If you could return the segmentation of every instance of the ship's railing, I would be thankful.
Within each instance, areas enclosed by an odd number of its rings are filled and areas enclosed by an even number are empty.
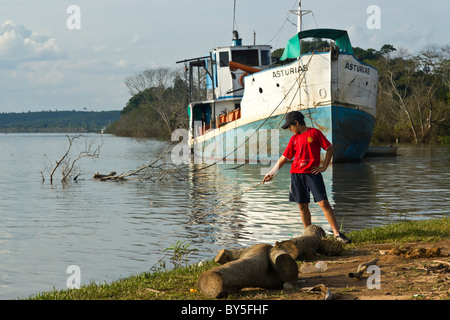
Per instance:
[[[241,116],[241,109],[239,108],[229,112],[228,111],[226,112],[228,113],[217,116],[216,117],[216,128],[218,128],[226,124],[236,120],[240,118]]]

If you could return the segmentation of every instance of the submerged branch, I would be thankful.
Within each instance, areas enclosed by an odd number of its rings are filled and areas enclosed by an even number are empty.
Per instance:
[[[148,164],[140,166],[139,168],[118,174],[114,171],[106,174],[95,173],[92,178],[95,180],[106,181],[121,181],[125,180],[154,181],[163,181],[174,180],[183,181],[187,179],[188,169],[188,164],[182,164],[178,165],[172,162],[170,152],[174,143],[170,143],[162,153],[151,158]],[[61,172],[61,183],[65,184],[73,178],[75,182],[80,174],[78,166],[78,161],[87,157],[95,159],[99,157],[101,148],[103,144],[103,139],[100,145],[95,146],[86,139],[84,148],[72,160],[71,155],[75,140],[79,139],[81,135],[72,136],[66,135],[68,142],[68,146],[65,152],[60,159],[56,161],[56,165],[52,167],[52,161],[50,161],[41,172],[42,182],[45,182],[45,172],[49,173],[50,184],[53,184],[54,177],[58,170]]]
[[[172,144],[169,144],[165,150],[158,156],[152,158],[149,163],[138,168],[118,175],[114,172],[105,175],[98,173],[94,174],[93,179],[104,181],[136,180],[143,181],[149,180],[152,181],[158,181],[175,179],[180,181],[186,180],[188,171],[188,165],[184,164],[177,165],[172,162],[171,163],[169,151]]]
[[[53,183],[54,176],[59,168],[61,171],[61,183],[66,183],[73,175],[77,175],[74,179],[75,181],[79,174],[76,164],[79,160],[83,158],[88,157],[95,159],[99,157],[101,148],[103,144],[103,141],[93,149],[93,143],[88,143],[87,138],[85,141],[85,149],[79,153],[75,159],[71,159],[70,155],[74,142],[82,136],[81,134],[73,136],[66,135],[69,144],[66,151],[60,159],[56,161],[56,165],[51,169],[47,164],[43,171],[41,171],[42,180],[44,183],[45,179],[44,172],[49,172],[49,176],[50,184],[54,184]]]

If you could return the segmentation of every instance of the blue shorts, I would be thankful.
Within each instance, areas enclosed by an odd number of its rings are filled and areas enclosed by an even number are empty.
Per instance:
[[[324,183],[322,175],[319,173],[316,175],[308,173],[298,174],[300,173],[291,173],[291,182],[289,196],[289,201],[293,202],[302,203],[310,203],[310,193],[312,193],[314,198],[314,202],[319,202],[324,200],[328,200]]]

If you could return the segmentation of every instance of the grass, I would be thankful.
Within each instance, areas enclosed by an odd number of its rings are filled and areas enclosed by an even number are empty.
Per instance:
[[[434,219],[414,221],[405,221],[387,225],[381,227],[369,228],[349,233],[349,237],[357,244],[375,243],[398,242],[425,241],[436,241],[441,239],[450,237],[450,217],[444,217],[440,219]]]
[[[32,296],[28,299],[35,300],[125,300],[160,299],[177,300],[190,299],[190,300],[203,298],[201,293],[189,290],[195,288],[197,279],[201,273],[217,265],[214,261],[206,261],[202,266],[194,265],[175,268],[171,270],[162,270],[154,272],[144,272],[115,281],[109,284],[107,283],[97,284],[93,282],[78,289],[56,290],[40,293]]]
[[[190,265],[169,270],[159,270],[155,272],[144,272],[109,283],[91,283],[78,289],[56,290],[36,294],[29,297],[30,300],[196,300],[207,299],[201,293],[196,291],[196,281],[201,273],[217,265],[214,261],[206,261],[202,266]],[[351,246],[373,243],[424,241],[437,241],[450,237],[450,217],[445,217],[438,219],[415,221],[407,221],[374,228],[366,229],[349,233],[349,237],[355,242]],[[263,292],[249,292],[244,296],[231,295],[228,299],[273,299],[282,298],[282,292],[274,290]]]

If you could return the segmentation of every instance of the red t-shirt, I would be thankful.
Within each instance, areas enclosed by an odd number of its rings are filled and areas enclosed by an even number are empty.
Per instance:
[[[287,146],[283,154],[283,156],[289,159],[294,158],[291,167],[290,173],[311,173],[311,168],[320,166],[320,154],[321,148],[327,150],[331,145],[331,144],[319,129],[312,128],[308,128],[306,132],[300,134],[296,134],[291,137]]]

